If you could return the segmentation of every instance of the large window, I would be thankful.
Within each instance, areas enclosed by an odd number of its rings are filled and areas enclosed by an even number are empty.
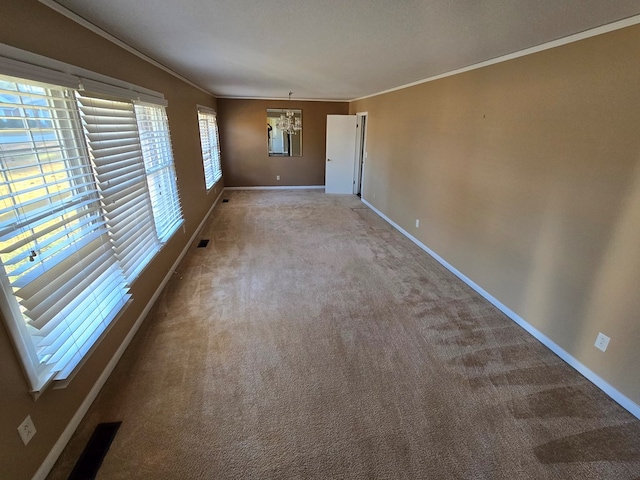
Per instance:
[[[133,103],[131,99],[116,100],[86,91],[0,75],[0,281],[2,285],[2,311],[23,360],[33,391],[39,391],[52,380],[65,380],[70,376],[130,298],[128,286],[182,222],[166,116],[163,106]]]
[[[200,107],[198,110],[198,117],[202,151],[204,168],[206,189],[209,190],[222,176],[219,142],[218,129],[215,112],[211,110]]]

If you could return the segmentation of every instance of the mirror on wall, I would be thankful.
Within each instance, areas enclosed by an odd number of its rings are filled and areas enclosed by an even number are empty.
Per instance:
[[[286,114],[287,109],[267,109],[267,128],[268,150],[269,156],[289,156],[298,157],[302,156],[302,130],[293,133],[289,133],[277,127],[278,121],[281,115]],[[294,113],[293,118],[297,119],[301,122],[303,112],[299,109],[290,109]]]

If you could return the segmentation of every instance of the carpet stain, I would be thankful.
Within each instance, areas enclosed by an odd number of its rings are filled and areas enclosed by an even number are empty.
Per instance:
[[[451,345],[453,344],[458,346],[465,347],[475,345],[481,345],[486,344],[487,339],[485,333],[480,330],[469,330],[453,336],[441,339],[438,342],[438,344],[445,345]]]
[[[521,368],[498,374],[494,374],[490,375],[491,381],[494,385],[550,385],[552,384],[565,383],[575,376],[567,374],[566,370],[557,365],[541,365],[525,368]]]
[[[544,464],[555,463],[582,462],[611,461],[640,461],[640,422],[634,422],[628,424],[605,427],[568,436],[542,444],[534,448],[534,453],[538,460]]]
[[[392,228],[385,220],[380,217],[374,212],[367,208],[352,208],[351,210],[357,214],[371,230],[378,231],[384,231],[388,230]]]
[[[593,397],[585,394],[582,389],[574,386],[566,386],[543,391],[521,397],[511,402],[509,408],[513,416],[518,419],[541,418],[577,417],[581,418],[594,418],[601,417],[606,413],[605,406],[593,401]]]
[[[505,386],[524,385],[544,385],[565,384],[577,380],[581,382],[585,380],[580,377],[575,377],[571,374],[567,374],[567,370],[564,369],[562,365],[540,365],[518,368],[500,373],[494,373],[473,377],[469,379],[469,384],[475,389],[485,387],[492,385],[496,387]]]
[[[460,363],[464,366],[470,368],[483,368],[491,363],[500,364],[513,365],[521,362],[534,360],[539,357],[540,353],[539,348],[533,348],[531,344],[523,343],[514,345],[505,345],[477,350],[455,358],[452,363]]]
[[[479,327],[475,322],[454,317],[449,319],[445,322],[440,323],[431,327],[433,329],[441,332],[456,331],[466,331],[468,332],[473,331]]]

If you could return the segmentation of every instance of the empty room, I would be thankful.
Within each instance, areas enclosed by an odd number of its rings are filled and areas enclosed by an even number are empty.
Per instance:
[[[565,0],[556,1],[494,0],[337,1],[157,0],[87,2],[80,0],[0,0],[0,199],[0,479],[640,479],[640,165],[640,5],[637,1]]]

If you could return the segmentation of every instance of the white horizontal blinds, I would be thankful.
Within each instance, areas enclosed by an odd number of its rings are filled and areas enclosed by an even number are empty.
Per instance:
[[[15,292],[27,316],[36,319],[31,323],[38,329],[32,333],[43,362],[54,366],[54,371],[58,372],[54,379],[63,380],[67,378],[122,308],[130,297],[127,291],[126,281],[109,244],[108,239],[103,235],[77,251],[70,257],[36,281]]]
[[[214,134],[212,136],[212,140],[214,141],[214,145],[212,147],[213,162],[214,178],[214,182],[216,182],[222,177],[221,158],[220,152],[219,131],[217,122],[217,118],[215,114],[211,115],[213,117],[211,121]]]
[[[132,282],[161,247],[156,235],[151,202],[133,105],[131,102],[115,101],[78,94],[77,97],[90,155],[94,165],[97,180],[110,233],[117,256],[128,280]]]
[[[206,188],[209,189],[221,178],[222,174],[220,159],[220,154],[218,130],[215,112],[204,110],[199,110],[198,113],[201,144]]]
[[[215,183],[211,147],[209,123],[206,113],[199,111],[198,114],[201,145],[203,159],[203,163],[205,179],[205,185],[207,190],[211,188]]]
[[[14,300],[19,298],[19,310],[23,317],[18,326],[27,332],[37,357],[38,373],[49,377],[57,371],[56,379],[64,379],[73,369],[129,298],[126,281],[111,247],[98,193],[82,142],[82,132],[71,91],[60,87],[31,83],[11,77],[0,76],[0,257]]]
[[[151,199],[157,234],[161,242],[165,242],[176,230],[182,222],[182,214],[177,187],[168,123],[165,108],[161,106],[146,104],[135,104],[135,110],[136,116]]]

